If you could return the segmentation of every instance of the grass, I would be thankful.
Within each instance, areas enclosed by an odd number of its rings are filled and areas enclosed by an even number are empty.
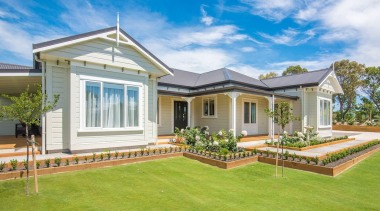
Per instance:
[[[274,166],[258,163],[234,169],[224,170],[209,166],[183,157],[166,159],[122,166],[42,176],[40,178],[40,195],[25,196],[24,191],[25,180],[1,181],[0,188],[1,210],[53,210],[57,209],[70,210],[137,210],[151,209],[162,210],[182,209],[193,210],[314,210],[380,210],[380,203],[374,198],[380,194],[380,184],[378,180],[380,172],[380,153],[377,153],[335,178],[285,168],[285,177],[274,178]]]

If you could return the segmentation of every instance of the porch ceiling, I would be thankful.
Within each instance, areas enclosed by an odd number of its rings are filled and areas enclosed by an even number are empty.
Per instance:
[[[0,94],[5,94],[14,95],[18,94],[26,89],[28,85],[30,86],[30,90],[34,92],[34,84],[41,84],[42,80],[42,76],[2,76],[4,77],[0,77]]]

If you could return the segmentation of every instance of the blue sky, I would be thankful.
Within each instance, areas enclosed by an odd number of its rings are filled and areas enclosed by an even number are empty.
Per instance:
[[[355,60],[370,66],[380,66],[380,24],[380,1],[368,0],[338,0],[334,1],[328,0],[315,1],[301,0],[276,0],[204,1],[192,0],[98,1],[93,0],[83,1],[35,1],[1,0],[0,5],[0,62],[4,62],[31,65],[32,53],[31,44],[103,28],[116,25],[116,13],[120,11],[120,26],[171,67],[198,72],[204,72],[223,67],[227,67],[255,77],[262,73],[273,71],[280,73],[288,66],[299,64],[311,70],[326,68],[335,60],[348,59]]]

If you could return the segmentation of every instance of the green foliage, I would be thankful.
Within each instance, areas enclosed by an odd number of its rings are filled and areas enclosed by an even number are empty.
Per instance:
[[[7,106],[0,106],[0,116],[5,119],[12,120],[17,120],[25,124],[29,127],[34,124],[35,125],[40,125],[40,118],[42,114],[53,109],[56,105],[59,99],[59,95],[54,95],[53,100],[48,102],[48,96],[42,92],[41,85],[34,85],[37,91],[31,93],[28,85],[27,89],[18,96],[11,96],[4,94],[0,95],[10,100],[11,104]],[[46,102],[44,106],[42,106],[42,101]]]
[[[140,155],[143,156],[144,156],[144,151],[145,151],[142,147],[140,150]]]
[[[294,65],[296,66],[289,66],[285,71],[284,70],[282,74],[283,76],[290,75],[298,74],[307,72],[309,71],[305,68],[303,68],[299,65]]]
[[[336,99],[339,104],[340,117],[342,121],[346,121],[346,115],[355,107],[357,94],[357,90],[362,86],[363,82],[361,78],[365,71],[365,66],[354,61],[342,60],[334,63],[336,76],[342,88],[344,93],[336,95]]]
[[[314,161],[317,166],[319,162],[319,157],[317,156],[315,156],[314,160],[312,161]]]
[[[50,163],[51,163],[50,159],[45,159],[44,161],[46,168],[49,168],[50,167]]]
[[[36,168],[39,169],[41,164],[40,161],[36,161]]]
[[[138,155],[137,151],[134,151],[134,157],[137,157],[137,153]]]
[[[99,157],[100,161],[103,161],[104,157],[104,154],[102,152]]]
[[[68,166],[70,165],[69,159],[66,159],[65,161],[65,165]]]
[[[84,156],[85,163],[89,162],[88,161],[88,157],[86,156]]]
[[[253,151],[254,154],[256,155],[258,151],[257,148],[254,148]]]
[[[111,158],[111,153],[109,149],[106,154],[107,154],[107,157],[109,161]]]
[[[299,120],[299,117],[295,117],[292,112],[292,110],[289,103],[287,102],[280,102],[278,105],[273,111],[267,108],[265,111],[269,117],[276,119],[279,126],[281,126],[282,130],[284,131],[286,125],[290,123],[291,121],[295,120]]]
[[[119,152],[117,151],[115,151],[114,155],[116,160],[117,159],[118,159]]]
[[[310,165],[311,159],[310,157],[306,157],[306,161],[308,165],[309,163]]]
[[[380,144],[380,140],[375,140],[363,145],[343,150],[343,151],[331,154],[329,154],[326,156],[328,157],[323,160],[322,161],[324,165],[337,161],[344,158],[348,156],[359,152],[367,149],[373,146]]]
[[[125,152],[122,152],[121,154],[121,158],[124,158],[125,156]],[[129,153],[129,158],[130,156],[130,151]]]
[[[0,164],[0,172],[2,172],[4,170],[5,166],[6,163],[1,161]]]
[[[61,164],[61,158],[60,157],[56,157],[54,160],[54,162],[57,166],[58,168]]]
[[[270,72],[265,74],[260,74],[259,77],[260,81],[261,80],[277,77],[278,75],[278,74],[274,72]]]
[[[156,153],[156,149],[155,147],[152,151],[153,155],[157,154]]]
[[[10,162],[12,169],[12,170],[16,170],[18,166],[18,160],[16,159],[11,159]]]
[[[288,160],[289,156],[289,151],[287,149],[284,154],[285,161],[286,160]]]
[[[24,161],[22,162],[25,170],[27,170],[29,167],[29,165],[27,161],[26,160],[22,160]]]
[[[377,110],[380,110],[380,66],[378,67],[367,67],[365,70],[363,77],[363,84],[362,89],[364,93],[366,93],[369,98],[370,101],[376,106]],[[366,108],[369,109],[373,109],[371,108]]]
[[[295,161],[295,160],[297,156],[294,152],[291,156],[293,161]]]
[[[79,163],[79,158],[78,157],[74,157],[74,163],[77,164]]]
[[[95,162],[96,160],[96,153],[93,153],[92,156],[92,162]]]

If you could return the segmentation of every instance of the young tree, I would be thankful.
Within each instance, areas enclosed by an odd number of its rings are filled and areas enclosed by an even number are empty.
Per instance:
[[[278,104],[278,105],[273,111],[269,109],[265,109],[265,111],[269,117],[270,117],[274,120],[275,118],[277,123],[281,128],[281,134],[286,135],[284,132],[285,132],[285,128],[291,121],[295,120],[299,120],[299,117],[295,117],[292,112],[292,108],[291,108],[289,103],[283,101]],[[278,158],[279,148],[279,144],[280,140],[278,140],[277,143],[276,163],[276,177],[277,175]],[[283,153],[283,139],[281,139],[282,151],[282,155]],[[283,169],[284,161],[282,164],[282,177],[283,175]]]
[[[370,101],[376,106],[377,110],[380,110],[380,66],[378,67],[367,67],[364,74],[363,79],[363,84],[362,89],[364,93],[366,93],[369,98]]]
[[[283,76],[297,74],[308,72],[309,71],[305,68],[303,68],[299,65],[294,65],[296,66],[289,66],[285,71],[284,70],[282,74]]]
[[[271,78],[279,76],[278,75],[278,74],[274,72],[268,72],[270,73],[262,74],[259,75],[259,79],[262,80]]]
[[[346,120],[346,116],[355,106],[356,102],[357,90],[361,87],[362,83],[361,76],[364,72],[364,65],[353,61],[346,60],[342,60],[334,63],[335,71],[338,80],[343,90],[344,94],[337,94],[336,99],[339,103],[340,118],[344,121]]]
[[[35,85],[38,91],[34,92],[30,92],[29,85],[27,89],[18,96],[10,96],[2,93],[2,96],[9,99],[12,103],[7,106],[0,106],[0,116],[5,119],[12,120],[17,120],[24,124],[26,129],[25,133],[26,135],[27,149],[27,153],[26,162],[29,163],[29,142],[30,144],[29,135],[29,129],[33,125],[40,126],[40,119],[41,115],[53,109],[56,105],[59,99],[59,95],[54,95],[53,102],[47,101],[48,97],[42,90],[41,85]],[[29,168],[27,168],[27,174],[26,181],[27,179],[26,188],[26,193],[29,194]]]

